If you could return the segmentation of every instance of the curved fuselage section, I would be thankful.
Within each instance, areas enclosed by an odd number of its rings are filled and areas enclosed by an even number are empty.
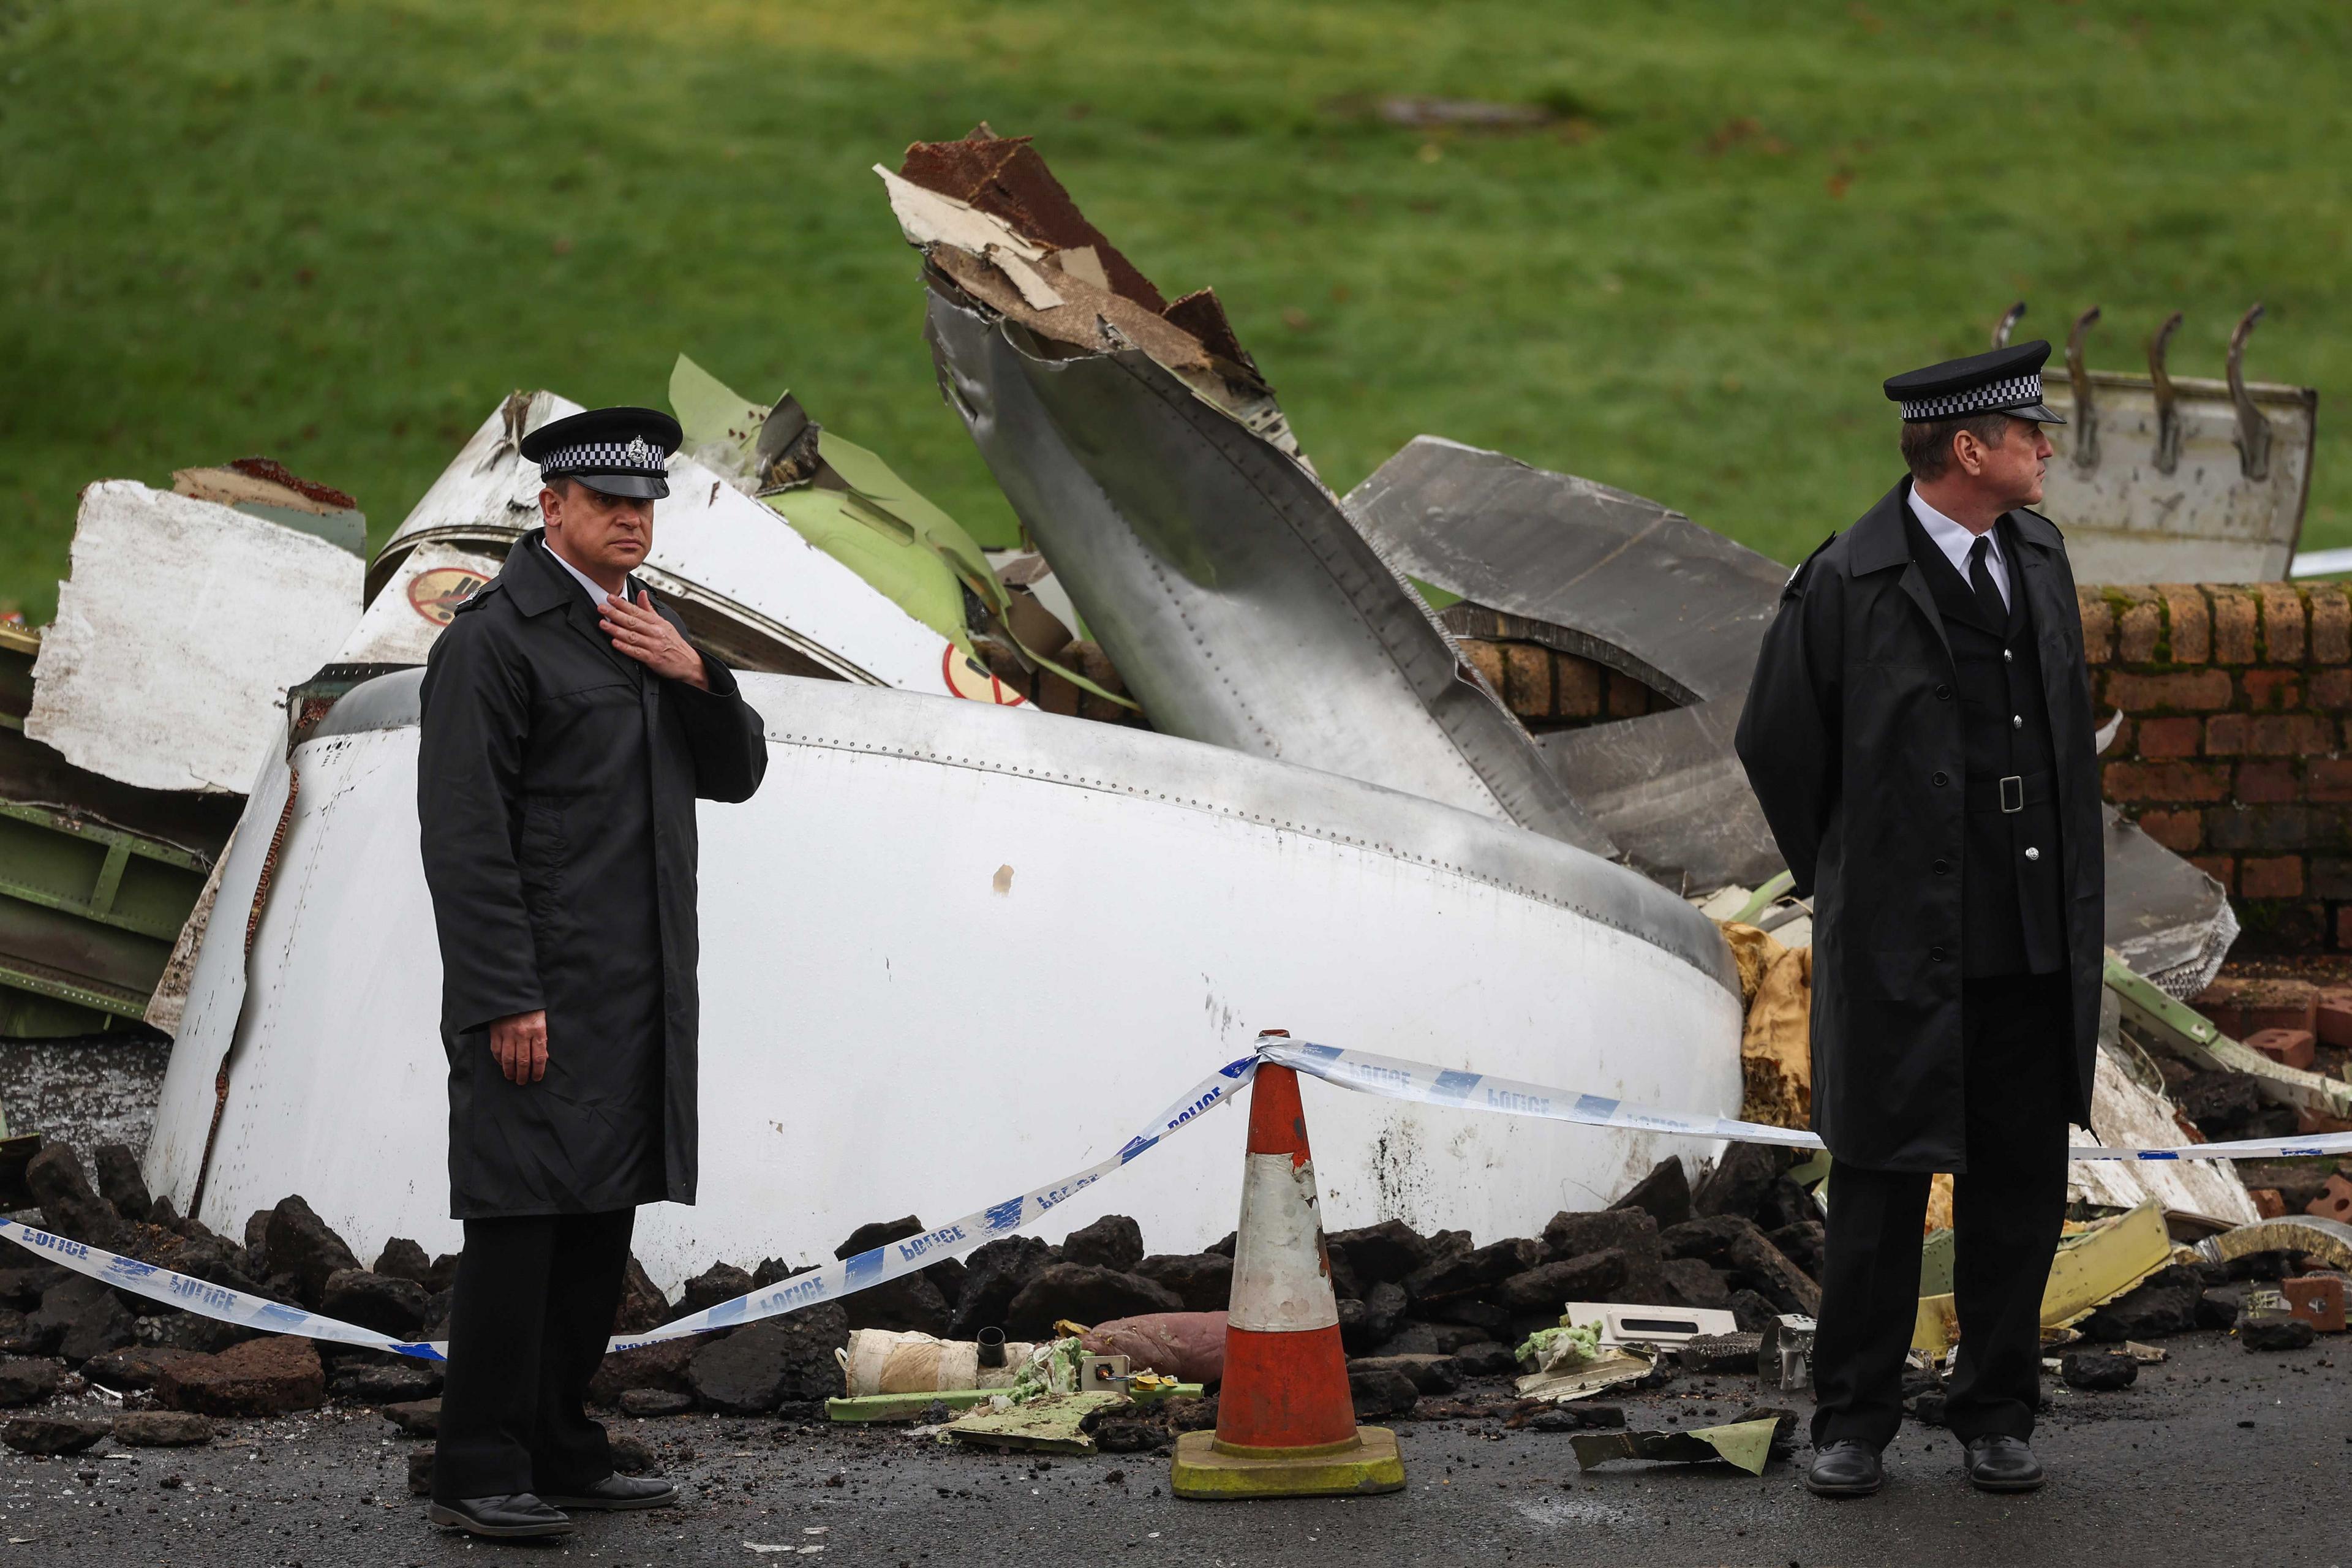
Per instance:
[[[701,1189],[697,1205],[656,1205],[641,1215],[636,1252],[666,1284],[718,1261],[823,1258],[860,1223],[913,1213],[937,1224],[1100,1159],[1186,1085],[1247,1050],[1260,1029],[1709,1113],[1738,1110],[1740,998],[1713,925],[1642,877],[1554,841],[1454,808],[1328,774],[1148,732],[835,682],[747,675],[742,689],[767,721],[772,765],[756,799],[701,808]],[[418,853],[413,673],[360,687],[291,757],[292,801],[238,984],[243,919],[216,920],[166,1084],[146,1174],[184,1206],[204,1181],[199,1218],[234,1234],[251,1212],[298,1192],[367,1256],[395,1234],[450,1250],[438,949]],[[1711,1154],[1704,1145],[1370,1100],[1313,1085],[1306,1094],[1329,1226],[1390,1216],[1490,1237],[1534,1232],[1557,1209],[1603,1205],[1668,1150]],[[1054,1212],[1062,1230],[1113,1211],[1136,1215],[1152,1251],[1197,1250],[1234,1226],[1244,1123],[1212,1116]],[[263,791],[237,848],[257,862],[287,795]],[[221,1054],[229,1085],[212,1131]]]

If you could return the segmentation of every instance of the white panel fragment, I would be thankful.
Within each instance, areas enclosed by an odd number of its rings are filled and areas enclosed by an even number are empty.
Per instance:
[[[325,541],[221,505],[152,489],[135,481],[110,479],[84,489],[71,553],[71,579],[60,584],[58,619],[44,637],[26,731],[78,766],[127,784],[157,789],[239,793],[249,785],[263,750],[284,738],[280,709],[285,689],[327,663],[360,617],[364,567],[358,558]]]

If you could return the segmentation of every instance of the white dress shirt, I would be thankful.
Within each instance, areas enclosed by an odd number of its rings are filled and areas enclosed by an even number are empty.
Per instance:
[[[542,537],[541,542],[550,557],[579,584],[589,595],[592,605],[600,610],[608,598],[616,596],[552,549]],[[625,576],[624,591],[618,597],[627,598]],[[1964,565],[1962,569],[1965,577],[1966,570]]]
[[[1996,531],[1990,530],[1981,537],[1923,500],[1914,488],[1908,498],[1912,511],[1928,535],[1951,562],[1964,582],[1969,581],[1969,555],[1979,536],[1990,542],[1987,556],[1988,570],[2006,607],[2011,602],[2010,578]]]

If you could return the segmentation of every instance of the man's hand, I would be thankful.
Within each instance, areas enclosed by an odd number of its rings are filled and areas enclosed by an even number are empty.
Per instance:
[[[708,691],[709,681],[702,658],[672,626],[651,607],[649,596],[641,592],[640,600],[634,604],[622,596],[608,596],[601,608],[602,626],[620,652],[641,662],[659,675]]]
[[[538,1084],[545,1076],[548,1058],[546,1014],[542,1009],[500,1018],[490,1024],[490,1049],[504,1076],[516,1085]]]

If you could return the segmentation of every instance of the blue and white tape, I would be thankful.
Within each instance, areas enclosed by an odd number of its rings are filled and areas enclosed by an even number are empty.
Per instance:
[[[642,1333],[612,1339],[608,1351],[625,1350],[759,1321],[856,1293],[966,1253],[992,1239],[1016,1232],[1235,1096],[1250,1080],[1258,1063],[1253,1056],[1230,1062],[1197,1084],[1107,1159],[1055,1182],[1004,1200],[934,1230],[836,1261]],[[407,1342],[317,1313],[223,1287],[7,1220],[0,1220],[0,1236],[73,1271],[189,1312],[267,1331],[340,1342],[433,1361],[446,1360],[446,1342]]]
[[[1607,1097],[1291,1039],[1268,1039],[1260,1042],[1260,1058],[1351,1089],[1406,1101],[1532,1117],[1587,1125],[1815,1150],[1824,1147],[1819,1136],[1810,1131],[1712,1116],[1693,1116],[1660,1110]],[[2352,1153],[2352,1133],[2336,1133],[2153,1147],[2074,1146],[2069,1156],[2077,1161],[2269,1158]]]
[[[1729,1119],[1662,1111],[1612,1098],[1286,1038],[1265,1038],[1255,1056],[1230,1062],[1197,1084],[1109,1157],[1087,1168],[925,1233],[831,1263],[640,1334],[612,1339],[609,1350],[624,1350],[752,1322],[851,1295],[915,1272],[1019,1230],[1235,1096],[1249,1082],[1261,1060],[1289,1068],[1339,1086],[1394,1100],[1596,1126],[1808,1149],[1823,1146],[1812,1132]],[[275,1333],[297,1335],[431,1360],[445,1359],[446,1343],[410,1342],[148,1264],[0,1218],[0,1236],[73,1271],[194,1314]],[[2070,1156],[2080,1161],[2266,1158],[2352,1153],[2352,1132],[2305,1137],[2142,1148],[2075,1147]]]

